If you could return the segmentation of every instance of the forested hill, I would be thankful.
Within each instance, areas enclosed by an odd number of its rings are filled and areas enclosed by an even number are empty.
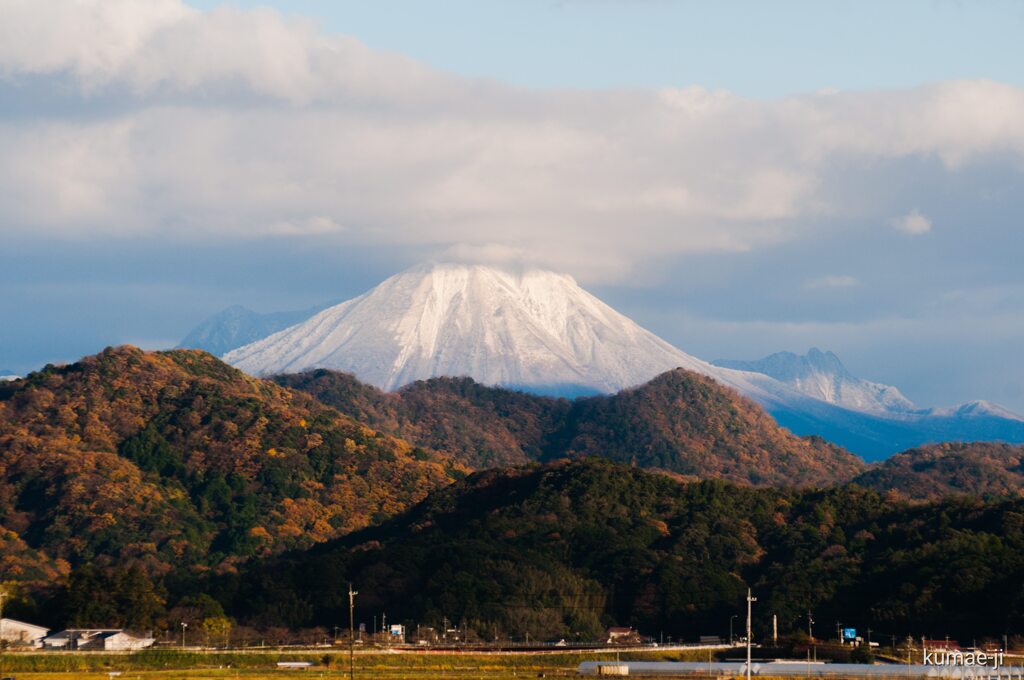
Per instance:
[[[323,370],[275,377],[279,384],[303,391],[382,430],[430,448],[446,451],[473,468],[482,468],[567,457],[594,455],[700,478],[718,478],[758,485],[792,486],[825,485],[844,482],[865,469],[861,459],[820,439],[796,437],[782,428],[756,404],[707,377],[678,368],[636,388],[613,395],[563,400],[481,385],[468,378],[439,378],[413,383],[392,394],[364,385],[350,375]]]
[[[469,378],[434,378],[413,383],[396,392],[386,392],[361,382],[350,374],[321,369],[308,372],[273,376],[279,385],[311,394],[321,401],[374,427],[430,448],[448,452],[466,464],[477,469],[523,464],[552,455],[549,437],[563,426],[572,402],[501,388],[485,386]]]
[[[737,486],[721,481],[685,482],[595,458],[520,469],[482,472],[434,494],[401,517],[302,553],[287,554],[211,584],[238,619],[262,625],[283,616],[292,626],[331,625],[347,612],[346,583],[358,588],[357,618],[385,610],[389,621],[438,626],[444,617],[489,639],[495,634],[569,639],[578,633],[586,640],[611,623],[693,639],[700,634],[727,635],[729,617],[740,611],[748,585],[756,592],[755,635],[767,635],[775,613],[782,634],[801,630],[810,609],[817,619],[875,631],[875,635],[980,636],[1022,630],[1024,620],[1024,499],[989,501],[954,499],[932,504],[908,504],[856,486],[803,492]]]
[[[933,499],[956,494],[980,496],[1024,495],[1024,446],[989,442],[962,443],[952,442],[921,447],[897,454],[856,478],[857,483],[884,492],[891,491],[911,499]]]
[[[248,376],[205,353],[189,350],[150,353],[122,346],[62,367],[50,366],[19,381],[0,384],[0,550],[6,578],[55,582],[72,566],[88,562],[125,568],[138,564],[151,575],[162,575],[178,568],[230,568],[250,557],[314,545],[400,512],[467,471],[448,457],[383,435],[312,398]]]

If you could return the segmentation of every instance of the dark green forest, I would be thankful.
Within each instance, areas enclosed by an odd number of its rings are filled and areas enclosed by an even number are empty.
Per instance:
[[[388,613],[390,620],[436,625],[444,617],[478,631],[481,636],[593,637],[607,625],[632,625],[652,635],[661,631],[691,639],[701,634],[726,634],[729,617],[738,612],[748,585],[756,591],[762,633],[775,613],[784,632],[801,630],[811,609],[817,619],[890,634],[966,637],[1020,631],[1024,625],[1024,500],[957,498],[929,504],[909,504],[854,485],[819,491],[787,491],[744,487],[717,480],[687,483],[595,458],[513,470],[483,472],[432,495],[412,510],[388,522],[305,552],[288,554],[211,583],[229,611],[244,619],[263,622],[287,612],[290,626],[328,625],[341,619],[347,582],[358,584],[361,608]]]
[[[69,625],[175,631],[182,621],[213,636],[235,631],[328,630],[347,621],[347,583],[358,588],[360,621],[386,612],[390,621],[438,627],[445,618],[480,638],[593,639],[608,625],[630,625],[651,636],[725,635],[750,586],[759,598],[754,622],[762,634],[775,613],[782,633],[798,632],[810,610],[826,629],[836,621],[885,636],[977,637],[1024,633],[1024,501],[1021,497],[1023,447],[981,443],[926,446],[872,466],[821,440],[793,437],[752,403],[702,377],[678,369],[616,396],[560,400],[483,386],[466,379],[435,379],[387,395],[344,375],[320,371],[268,381],[251,378],[200,351],[149,352],[116,347],[68,366],[52,366],[0,388],[0,585],[7,593],[5,615],[58,627]]]

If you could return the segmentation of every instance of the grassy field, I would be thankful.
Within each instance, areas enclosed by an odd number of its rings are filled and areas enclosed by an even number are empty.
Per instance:
[[[194,653],[174,651],[151,651],[128,654],[83,653],[79,654],[23,653],[0,655],[0,674],[20,680],[113,680],[110,673],[121,673],[114,680],[313,680],[317,678],[348,678],[348,653],[285,652],[263,653]],[[612,660],[618,656],[623,660],[707,660],[707,652],[691,652],[644,650],[616,654],[616,652],[468,654],[424,653],[359,653],[355,655],[355,677],[360,678],[386,678],[391,680],[449,678],[517,678],[574,676],[580,662],[592,660]],[[276,667],[278,661],[309,661],[315,666],[304,670],[283,670]]]

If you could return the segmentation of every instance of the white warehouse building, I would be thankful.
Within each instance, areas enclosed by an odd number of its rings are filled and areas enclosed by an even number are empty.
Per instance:
[[[40,647],[49,630],[47,628],[8,618],[1,618],[0,623],[0,640],[11,645],[19,645],[35,647]]]

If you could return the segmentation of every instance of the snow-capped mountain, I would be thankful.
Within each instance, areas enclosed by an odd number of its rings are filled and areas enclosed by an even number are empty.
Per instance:
[[[896,412],[901,413],[915,410],[915,405],[895,387],[863,380],[851,374],[834,353],[812,348],[804,355],[798,355],[791,352],[779,352],[755,361],[731,360],[717,360],[712,363],[716,366],[765,374],[813,398],[853,410],[874,413]]]
[[[991,417],[1024,422],[1023,417],[997,404],[984,400],[976,400],[950,407],[938,407],[927,409],[924,413],[930,416],[954,418],[971,417]]]
[[[679,350],[587,293],[568,275],[530,269],[514,272],[480,265],[428,264],[395,275],[363,295],[322,310],[289,327],[227,353],[223,359],[252,375],[299,372],[316,367],[350,372],[365,382],[390,390],[417,380],[438,376],[468,376],[486,384],[520,388],[542,393],[572,396],[589,393],[610,392],[639,385],[670,369],[681,367],[707,375],[757,401],[784,426],[801,435],[817,434],[872,460],[927,442],[997,440],[1024,444],[1024,419],[994,405],[977,402],[947,409],[918,410],[894,387],[863,381],[849,374],[834,355],[813,351],[806,357],[778,356],[749,364],[713,365]]]
[[[537,388],[557,392],[612,392],[645,382],[668,369],[680,366],[704,373],[717,369],[673,347],[583,290],[570,276],[539,270],[512,272],[478,265],[428,264],[395,275],[362,296],[329,308],[301,323],[228,353],[224,360],[252,374],[263,375],[322,367],[352,372],[366,382],[391,390],[413,381],[441,375],[468,376],[487,384]]]

